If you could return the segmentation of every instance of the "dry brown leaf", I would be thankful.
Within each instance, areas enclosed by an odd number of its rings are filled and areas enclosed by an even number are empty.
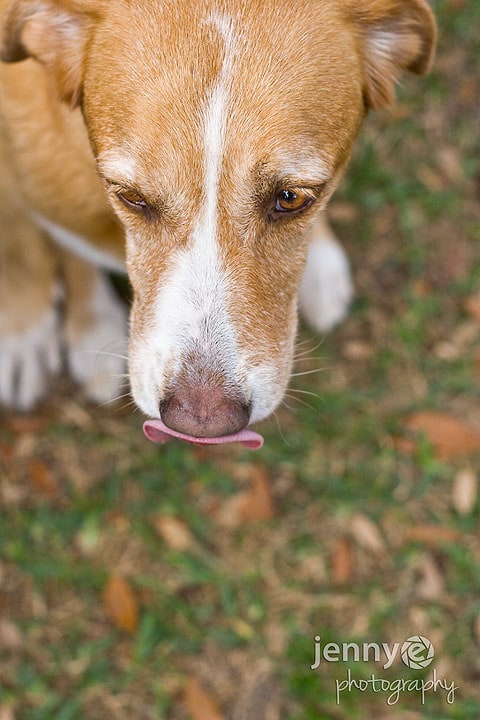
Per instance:
[[[14,458],[14,450],[12,446],[3,442],[0,442],[0,460],[6,464],[10,465]]]
[[[458,183],[463,179],[464,174],[460,158],[460,154],[456,148],[452,146],[445,146],[438,149],[436,153],[436,160],[440,169],[448,181],[452,183]]]
[[[58,485],[55,479],[52,471],[42,460],[34,458],[30,461],[29,468],[30,479],[35,490],[42,494],[52,497],[58,493]]]
[[[373,344],[359,340],[350,340],[343,345],[342,352],[347,359],[355,361],[364,361],[370,359],[374,354]]]
[[[23,435],[28,433],[37,434],[41,433],[49,423],[49,419],[44,415],[30,413],[28,414],[15,414],[8,416],[5,420],[5,424],[9,431],[13,433]]]
[[[244,510],[244,518],[246,521],[267,520],[274,516],[274,505],[272,488],[268,474],[265,468],[259,465],[252,465],[251,488],[247,495],[247,499]]]
[[[235,528],[243,525],[244,508],[247,501],[248,492],[240,492],[228,498],[224,501],[215,509],[213,514],[216,522],[221,526],[225,528]]]
[[[155,528],[167,545],[172,549],[180,551],[184,551],[190,548],[193,544],[193,538],[186,524],[181,520],[173,516],[166,515],[162,515],[155,518],[154,523]]]
[[[458,87],[457,92],[458,101],[462,103],[464,106],[471,107],[477,103],[478,99],[478,85],[476,75],[470,75],[461,80]],[[455,2],[459,4],[468,2],[470,0],[450,0],[452,3]]]
[[[351,534],[357,543],[362,547],[374,553],[384,553],[384,540],[378,527],[370,518],[363,514],[358,513],[350,520],[350,530]]]
[[[443,413],[425,411],[414,414],[406,419],[405,426],[408,430],[424,434],[432,445],[439,458],[447,460],[456,456],[480,451],[480,434],[462,421]]]
[[[453,508],[460,514],[465,515],[470,514],[473,510],[477,501],[478,489],[478,479],[474,472],[469,468],[465,468],[458,471],[454,479],[451,496]]]
[[[407,530],[403,539],[407,542],[419,542],[434,546],[439,544],[455,542],[461,538],[461,533],[455,529],[433,524],[426,524],[413,527]]]
[[[411,288],[412,292],[416,297],[421,298],[429,297],[432,293],[432,286],[430,282],[425,278],[419,278],[412,281]]]
[[[185,702],[192,720],[226,720],[224,715],[220,712],[213,698],[204,689],[197,678],[193,677],[188,680],[185,690]]]
[[[129,633],[135,632],[138,625],[138,610],[137,601],[132,589],[126,580],[121,575],[113,574],[110,577],[103,591],[103,602],[105,608],[115,625],[119,628]]]
[[[465,309],[474,320],[480,322],[480,294],[476,294],[470,296],[465,299],[464,304]]]
[[[271,519],[274,515],[275,511],[272,488],[266,469],[261,466],[251,464],[250,469],[250,489],[241,492],[227,499],[217,511],[216,519],[218,523],[224,527],[235,528],[245,523]]]
[[[425,164],[418,167],[416,173],[418,180],[431,192],[438,192],[444,189],[445,185],[443,178],[438,171]]]
[[[415,588],[416,594],[419,598],[426,600],[434,600],[439,598],[443,595],[444,589],[444,578],[439,569],[438,565],[430,555],[426,554],[421,560],[418,569],[420,576]]]
[[[480,379],[480,350],[478,350],[475,354],[474,358],[474,362],[476,374]]]
[[[18,626],[6,618],[4,619],[0,619],[0,647],[6,650],[18,650],[24,644],[24,638]]]
[[[15,716],[13,708],[9,706],[4,705],[0,705],[0,720],[15,720]]]
[[[480,614],[479,612],[475,619],[474,624],[474,630],[475,638],[478,644],[480,644]]]
[[[338,539],[333,548],[332,557],[332,582],[337,585],[342,585],[352,580],[353,572],[353,556],[351,543],[348,538],[343,537],[343,538]]]

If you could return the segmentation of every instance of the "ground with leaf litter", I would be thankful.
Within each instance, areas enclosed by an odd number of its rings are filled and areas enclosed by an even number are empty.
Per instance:
[[[321,343],[304,329],[300,337],[296,373],[284,407],[263,428],[267,444],[257,455],[232,447],[205,449],[173,444],[158,449],[141,435],[141,417],[129,407],[90,408],[66,381],[40,411],[29,417],[2,415],[0,434],[0,720],[239,720],[379,718],[479,720],[480,707],[480,547],[478,484],[480,473],[480,94],[479,3],[462,0],[437,0],[441,46],[433,75],[427,80],[406,80],[394,113],[370,118],[343,186],[333,202],[331,217],[352,258],[358,297],[348,321]],[[416,634],[428,638],[435,650],[434,662],[422,670],[407,667],[399,656],[387,670],[377,661],[322,661],[314,671],[314,637],[323,643],[401,643]],[[456,685],[453,703],[444,691],[406,691],[388,705],[386,693],[351,687],[336,703],[336,685],[349,671],[358,681],[376,675],[389,681],[428,682],[433,672]]]

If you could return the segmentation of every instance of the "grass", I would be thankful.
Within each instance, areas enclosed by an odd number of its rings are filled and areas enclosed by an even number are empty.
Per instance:
[[[10,708],[16,720],[97,720],[104,718],[190,718],[182,690],[190,677],[197,676],[228,718],[264,719],[259,701],[243,716],[237,704],[267,666],[270,679],[264,688],[273,717],[307,720],[378,717],[476,720],[479,716],[480,573],[479,503],[462,516],[452,505],[452,488],[459,471],[480,472],[478,454],[440,460],[426,440],[407,453],[394,440],[404,432],[404,417],[418,410],[446,411],[480,428],[478,346],[480,331],[465,310],[465,299],[480,289],[480,235],[478,109],[480,57],[477,39],[480,11],[476,3],[444,0],[435,3],[440,26],[440,49],[435,71],[427,80],[408,80],[400,90],[399,112],[370,118],[332,210],[336,230],[350,251],[358,294],[350,319],[297,365],[300,372],[327,366],[329,370],[295,378],[289,406],[264,425],[266,445],[256,456],[235,449],[195,450],[173,444],[159,450],[140,437],[140,416],[116,409],[89,409],[67,384],[68,399],[60,392],[32,420],[6,417],[0,432],[0,470],[3,474],[0,519],[0,709]],[[350,667],[355,676],[415,679],[429,676],[398,663],[385,671],[375,663],[326,663],[312,672],[313,639],[318,633],[324,642],[399,642],[416,633],[430,638],[436,649],[435,668],[459,687],[451,706],[440,692],[427,694],[424,706],[416,693],[405,693],[397,704],[388,706],[382,693],[347,692],[337,706],[334,684]],[[218,522],[217,510],[249,486],[250,479],[261,470],[273,489],[275,512],[271,519],[227,526]],[[107,579],[117,571],[127,578],[138,602],[138,629],[129,635],[114,624],[102,598]],[[189,531],[192,542],[181,550],[168,545],[155,528],[155,518],[167,515],[179,519]],[[431,525],[457,533],[425,540],[408,532]],[[304,328],[300,338],[314,347],[319,341]],[[51,486],[43,481],[38,466],[50,468]],[[335,580],[341,561],[347,564],[342,581]]]

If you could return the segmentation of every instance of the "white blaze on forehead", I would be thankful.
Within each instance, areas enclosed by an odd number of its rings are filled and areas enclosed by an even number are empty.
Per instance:
[[[220,368],[232,382],[237,374],[238,356],[234,329],[227,309],[228,281],[221,261],[218,237],[218,197],[224,149],[230,96],[229,87],[233,69],[235,49],[232,20],[220,15],[212,15],[205,21],[217,30],[221,40],[222,65],[219,75],[210,87],[204,104],[199,113],[199,141],[203,146],[203,196],[188,248],[180,250],[170,259],[170,268],[162,282],[155,306],[154,324],[149,344],[152,352],[156,355],[155,384],[162,392],[173,374],[180,372],[182,353],[193,347],[201,352],[208,368]]]
[[[232,22],[229,18],[216,14],[207,18],[207,24],[213,25],[218,31],[224,42],[224,56],[220,75],[210,92],[203,115],[204,151],[204,200],[203,213],[199,219],[197,238],[197,242],[204,240],[209,249],[214,248],[217,228],[218,202],[218,190],[222,166],[228,110],[229,94],[229,85],[233,71],[234,41]]]

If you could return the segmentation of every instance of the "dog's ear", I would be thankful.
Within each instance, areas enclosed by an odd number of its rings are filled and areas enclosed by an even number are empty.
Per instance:
[[[364,60],[365,80],[365,95],[367,106],[373,109],[378,109],[392,104],[395,98],[395,84],[402,72],[407,70],[417,74],[425,74],[430,68],[433,58],[436,36],[436,23],[432,12],[426,0],[352,0],[350,7],[360,34],[359,39]]]
[[[80,103],[82,89],[84,53],[91,32],[92,24],[91,17],[79,11],[72,2],[57,0],[11,0],[2,17],[0,27],[0,60],[12,63],[31,57],[43,64],[52,78],[61,99],[74,107]]]

